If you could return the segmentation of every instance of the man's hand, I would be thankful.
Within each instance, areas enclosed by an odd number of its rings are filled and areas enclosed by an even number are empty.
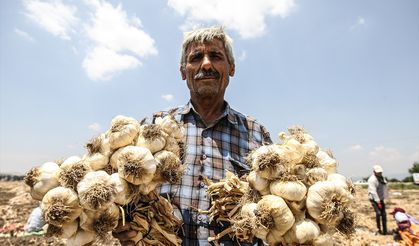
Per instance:
[[[133,230],[132,231],[129,223],[126,223],[123,227],[122,223],[122,219],[118,222],[118,226],[114,229],[112,233],[113,237],[117,238],[120,242],[122,246],[135,246],[135,242],[131,240],[137,235],[137,231]]]
[[[382,203],[380,202],[378,202],[377,205],[380,210],[382,209]]]

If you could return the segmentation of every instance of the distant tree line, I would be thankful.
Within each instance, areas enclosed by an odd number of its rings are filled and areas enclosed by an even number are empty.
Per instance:
[[[23,180],[24,176],[25,175],[21,175],[5,174],[0,174],[0,181],[19,181]]]
[[[412,175],[405,177],[406,178],[400,180],[395,178],[388,179],[389,182],[413,182],[413,173],[419,173],[419,162],[414,162],[411,168],[408,169],[408,172]],[[369,177],[364,177],[363,180],[366,181],[367,181]]]

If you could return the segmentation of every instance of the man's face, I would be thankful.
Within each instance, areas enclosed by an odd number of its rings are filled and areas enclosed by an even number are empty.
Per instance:
[[[192,96],[203,98],[212,98],[214,99],[223,98],[225,90],[229,82],[229,76],[234,76],[234,64],[230,64],[227,57],[223,43],[218,39],[211,40],[213,41],[202,43],[191,43],[186,50],[186,63],[185,68],[181,68],[182,79],[187,81],[188,87]]]

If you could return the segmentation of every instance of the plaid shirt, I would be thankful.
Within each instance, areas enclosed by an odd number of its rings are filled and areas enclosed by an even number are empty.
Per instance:
[[[251,169],[245,162],[245,158],[250,150],[271,142],[269,134],[265,128],[252,118],[244,115],[232,109],[226,101],[224,111],[221,117],[211,125],[207,126],[193,107],[191,101],[187,105],[177,108],[175,115],[176,120],[184,124],[186,135],[186,147],[184,161],[187,165],[187,170],[179,185],[163,184],[159,191],[162,195],[169,198],[175,208],[177,215],[182,217],[183,221],[182,232],[183,245],[209,245],[208,238],[226,229],[219,225],[210,224],[207,216],[199,213],[197,209],[208,210],[211,206],[206,194],[207,186],[202,178],[205,176],[216,182],[224,178],[227,170],[241,176]],[[164,116],[168,112],[160,112],[153,115],[153,123],[156,117]],[[221,245],[236,245],[231,239],[225,242],[221,241]]]

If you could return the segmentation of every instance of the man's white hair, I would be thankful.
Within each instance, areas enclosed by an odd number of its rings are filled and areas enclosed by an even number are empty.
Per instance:
[[[220,26],[214,26],[212,27],[202,28],[191,31],[184,34],[184,38],[182,46],[181,57],[180,64],[183,69],[186,64],[186,52],[189,45],[194,42],[205,43],[203,42],[211,41],[215,38],[223,42],[225,49],[228,61],[232,66],[234,63],[234,59],[232,45],[232,39],[224,32],[224,28]]]

